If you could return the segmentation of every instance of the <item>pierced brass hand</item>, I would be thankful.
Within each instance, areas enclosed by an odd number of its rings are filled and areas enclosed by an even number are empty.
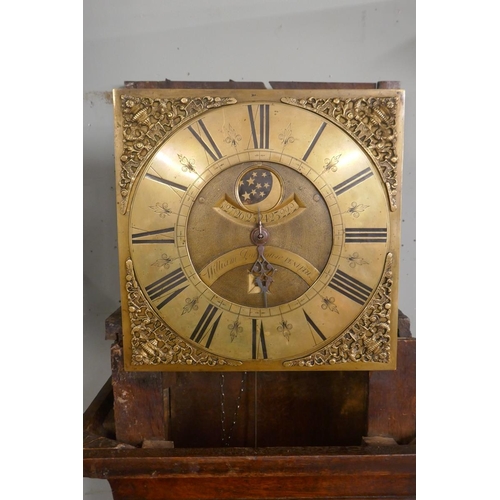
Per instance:
[[[273,281],[273,276],[276,270],[264,256],[264,246],[267,242],[269,238],[269,232],[263,227],[259,210],[258,219],[258,226],[252,230],[250,237],[251,241],[257,246],[258,257],[251,269],[251,271],[255,278],[254,282],[260,289],[263,295],[264,301],[264,307],[267,307],[267,293],[269,293],[269,288]]]

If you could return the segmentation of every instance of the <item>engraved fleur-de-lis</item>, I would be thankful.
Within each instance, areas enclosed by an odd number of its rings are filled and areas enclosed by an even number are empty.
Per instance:
[[[235,320],[234,322],[228,325],[228,329],[230,330],[230,334],[231,342],[237,337],[237,335],[243,331],[243,327],[242,329],[241,324],[238,320]]]
[[[344,212],[342,213],[346,213],[348,214],[353,216],[351,217],[357,218],[361,215],[359,214],[369,207],[368,205],[359,204],[356,202],[352,202],[350,207]]]
[[[185,304],[186,303],[183,309],[182,315],[189,312],[198,310],[198,306],[199,298],[197,297],[192,298],[194,299],[188,298],[185,300]]]
[[[170,257],[166,254],[162,254],[161,258],[157,259],[152,265],[160,268],[169,269],[170,265],[173,261],[173,258]]]
[[[293,325],[285,320],[282,320],[277,328],[277,330],[283,334],[287,340],[289,340],[291,335],[291,330],[293,327]]]
[[[352,269],[358,265],[370,264],[369,263],[369,262],[364,260],[363,258],[359,256],[358,252],[354,252],[354,253],[345,258],[349,261],[349,265]]]
[[[238,142],[240,142],[242,138],[230,124],[228,126],[224,128],[226,135],[224,142],[236,148],[238,144]]]
[[[181,154],[178,154],[178,158],[180,163],[181,163],[183,172],[187,172],[188,171],[192,173],[196,173],[196,171],[194,167],[195,161],[194,159],[189,159],[185,156]]]
[[[295,139],[292,135],[292,133],[291,124],[289,124],[279,136],[279,138],[283,146],[285,146],[289,143],[293,143]]]
[[[157,202],[156,205],[148,207],[151,209],[156,213],[159,214],[160,218],[164,218],[168,216],[172,213],[171,209],[169,209],[168,204],[169,203],[161,203]]]
[[[326,297],[321,297],[322,305],[321,303],[321,308],[324,310],[328,309],[328,310],[339,313],[338,309],[335,303],[335,298],[331,297],[328,297],[324,296]]]
[[[323,167],[325,171],[330,171],[335,172],[339,169],[337,169],[337,165],[341,156],[341,154],[337,154],[339,155],[335,155],[330,158],[325,158],[324,162],[325,166]]]

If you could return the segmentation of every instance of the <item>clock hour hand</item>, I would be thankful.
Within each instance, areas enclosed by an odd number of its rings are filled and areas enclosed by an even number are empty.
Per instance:
[[[264,247],[269,237],[269,233],[263,226],[261,221],[260,210],[259,215],[258,227],[253,229],[250,236],[251,241],[257,246],[258,257],[252,267],[251,271],[254,276],[254,282],[260,289],[264,298],[264,307],[267,307],[267,293],[269,292],[269,288],[273,281],[273,276],[276,270],[264,256]]]

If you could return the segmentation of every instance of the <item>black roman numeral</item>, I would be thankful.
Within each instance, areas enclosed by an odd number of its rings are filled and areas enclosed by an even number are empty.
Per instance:
[[[252,359],[257,359],[260,351],[263,359],[267,359],[267,349],[265,341],[263,322],[260,319],[260,329],[258,326],[258,319],[252,319]]]
[[[387,228],[345,228],[345,243],[385,243],[387,240]]]
[[[164,243],[174,243],[173,237],[169,238],[150,238],[159,235],[165,235],[174,236],[168,234],[173,232],[175,227],[166,228],[157,230],[141,232],[142,233],[136,233],[132,235],[132,244],[141,244]]]
[[[159,310],[172,300],[184,290],[189,285],[179,288],[177,288],[188,280],[180,268],[179,268],[156,281],[145,287],[145,290],[153,301],[154,300],[161,297],[165,294],[171,292],[156,306]]]
[[[198,343],[202,343],[208,332],[208,338],[206,338],[205,347],[209,348],[212,342],[215,333],[222,315],[222,311],[213,323],[211,328],[209,329],[211,323],[218,310],[219,309],[211,304],[207,306],[207,307],[197,325],[191,335],[190,339]]]
[[[367,168],[359,172],[348,179],[344,181],[333,187],[333,189],[336,195],[339,195],[343,193],[362,182],[372,176],[373,174],[372,170],[368,166]]]
[[[325,128],[327,124],[326,122],[323,122],[316,133],[316,134],[309,146],[307,150],[302,159],[304,161],[306,161],[319,139]]]
[[[363,305],[368,299],[372,292],[371,288],[359,281],[353,278],[340,270],[338,270],[332,279],[328,286],[344,295],[358,304]]]
[[[248,105],[248,110],[253,141],[254,149],[269,149],[270,124],[269,111],[270,107],[269,104],[262,104],[257,107],[258,121],[258,131],[257,126],[252,105]]]
[[[185,191],[187,190],[187,187],[181,184],[176,183],[151,174],[147,173],[145,176],[145,178],[167,185],[173,188]]]
[[[209,144],[199,135],[191,125],[187,127],[193,135],[205,150],[210,157],[215,161],[222,158],[222,155],[216,144],[205,125],[202,119],[197,121],[197,122],[204,134],[209,143]]]
[[[304,311],[303,310],[306,320],[309,324],[315,333],[320,337],[322,341],[326,340],[326,338],[325,336],[313,321],[308,314]]]

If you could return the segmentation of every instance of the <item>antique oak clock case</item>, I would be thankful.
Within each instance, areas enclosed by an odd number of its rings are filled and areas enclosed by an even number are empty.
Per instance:
[[[118,237],[125,369],[130,370],[223,371],[390,370],[396,368],[404,91],[391,89],[351,90],[212,90],[120,89],[114,91]]]

